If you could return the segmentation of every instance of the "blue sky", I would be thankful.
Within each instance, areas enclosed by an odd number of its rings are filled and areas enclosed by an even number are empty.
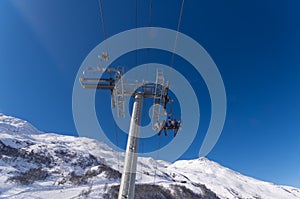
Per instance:
[[[221,136],[217,144],[207,157],[228,167],[247,175],[260,179],[282,184],[300,187],[300,105],[300,66],[300,2],[296,0],[284,1],[265,0],[261,1],[236,1],[217,0],[208,2],[198,1],[185,1],[180,31],[193,38],[207,50],[217,65],[224,81],[227,97],[227,113],[226,122]],[[58,132],[70,135],[77,135],[72,115],[72,88],[77,71],[86,55],[104,39],[101,27],[98,0],[87,1],[75,0],[43,0],[0,0],[0,112],[28,120],[39,129],[48,132]],[[103,1],[103,11],[107,35],[111,36],[125,30],[135,28],[136,14],[135,1]],[[153,1],[151,25],[176,30],[181,1]],[[196,81],[197,97],[204,96],[200,104],[202,122],[195,142],[182,157],[183,159],[196,158],[210,117],[209,100],[207,91],[201,79]],[[148,26],[149,14],[149,1],[142,1],[138,3],[138,27]],[[150,60],[166,64],[170,64],[171,54],[151,50]],[[135,62],[134,53],[117,61],[133,66]],[[148,63],[143,53],[139,51],[138,64]],[[185,62],[176,56],[174,64],[180,69],[179,65]],[[101,105],[97,104],[97,109],[102,109]],[[121,144],[126,142],[121,137]],[[194,73],[189,69],[186,73]],[[144,145],[151,143],[145,141]]]

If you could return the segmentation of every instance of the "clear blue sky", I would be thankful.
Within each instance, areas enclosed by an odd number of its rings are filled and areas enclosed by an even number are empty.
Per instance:
[[[181,31],[194,39],[204,47],[215,61],[223,78],[227,93],[228,109],[226,121],[223,132],[216,146],[207,157],[246,175],[276,183],[300,187],[300,78],[300,2],[296,0],[283,1],[269,0],[240,1],[214,0],[212,1],[185,1],[181,27]],[[83,60],[91,50],[103,40],[98,0],[85,1],[81,0],[0,0],[0,112],[28,120],[39,129],[48,132],[58,132],[71,135],[77,135],[72,115],[72,88],[77,71]],[[127,29],[135,28],[135,1],[111,1],[103,0],[104,16],[107,34],[111,36]],[[168,0],[168,1],[153,1],[152,25],[176,30],[181,1]],[[196,144],[203,139],[203,133],[207,128],[209,120],[209,98],[205,98],[201,107],[203,124],[200,128],[196,141],[182,157],[183,159],[196,158],[200,146]],[[149,1],[139,1],[138,6],[138,27],[148,26]],[[170,64],[170,54],[162,56],[159,52],[152,52],[151,59],[166,64]],[[208,95],[204,85],[200,87],[198,95]],[[133,64],[133,55],[127,55],[128,64]],[[147,62],[143,55],[139,59],[139,64]],[[174,64],[184,63],[177,57]]]

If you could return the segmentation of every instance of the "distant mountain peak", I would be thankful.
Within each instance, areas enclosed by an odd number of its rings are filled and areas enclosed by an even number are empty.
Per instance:
[[[2,133],[4,132],[12,134],[41,134],[41,132],[28,122],[24,120],[10,116],[5,115],[2,113],[0,113],[0,134],[2,131]]]

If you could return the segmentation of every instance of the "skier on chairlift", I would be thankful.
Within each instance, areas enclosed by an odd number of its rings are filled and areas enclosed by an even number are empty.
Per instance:
[[[181,124],[180,119],[178,122],[176,119],[172,119],[174,120],[171,120],[171,129],[175,130],[174,131],[174,138],[176,136],[180,126],[180,122]]]
[[[171,119],[171,117],[169,116],[167,121],[163,121],[160,129],[158,134],[160,137],[160,135],[163,130],[166,137],[167,135],[167,130],[173,130],[174,132],[174,138],[177,134],[178,130],[179,130],[181,121],[180,120],[178,121],[175,119]]]
[[[179,130],[181,121],[180,120],[175,122],[174,131],[174,138],[177,134],[178,130]]]
[[[170,116],[168,116],[168,119],[167,126],[170,127],[172,126],[172,120]]]
[[[170,121],[172,129],[174,129],[177,122],[176,119],[171,119],[171,121]]]

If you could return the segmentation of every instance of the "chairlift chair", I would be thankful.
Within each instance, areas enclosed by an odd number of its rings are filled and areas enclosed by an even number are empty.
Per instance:
[[[83,71],[82,75],[80,78],[80,82],[83,87],[86,88],[100,89],[111,90],[111,92],[112,92],[115,86],[115,82],[120,79],[122,75],[120,71],[114,68],[102,68],[98,67],[94,68],[90,67]],[[105,74],[109,74],[109,77],[103,77],[101,76]]]
[[[165,100],[163,104],[165,111],[167,108],[167,104],[169,104],[169,113],[166,114],[167,118],[168,119],[164,119],[159,125],[158,132],[159,137],[161,133],[163,130],[166,137],[167,135],[167,131],[173,131],[174,135],[174,137],[176,136],[178,131],[182,129],[182,119],[176,115],[177,114],[172,113],[172,101],[174,101],[170,99],[168,95],[164,98]]]

